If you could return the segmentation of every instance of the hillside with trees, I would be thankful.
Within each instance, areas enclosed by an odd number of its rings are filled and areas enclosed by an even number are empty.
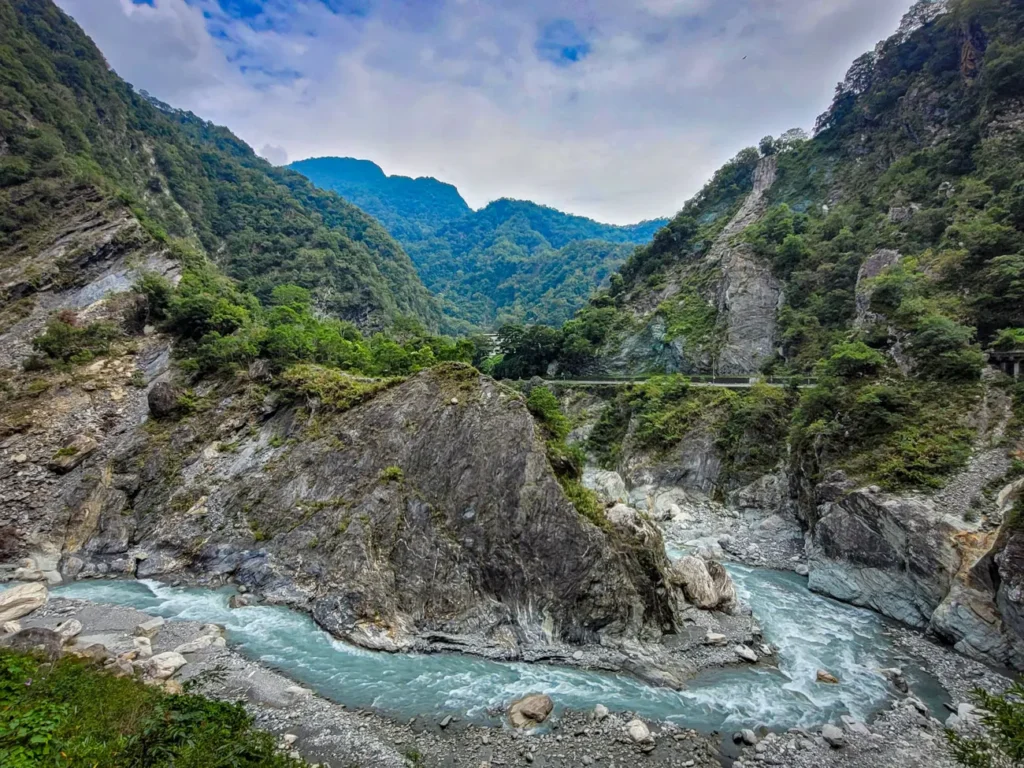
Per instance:
[[[307,176],[317,187],[332,190],[377,218],[407,250],[425,284],[440,298],[452,329],[463,331],[493,327],[508,320],[556,325],[566,322],[631,254],[635,246],[647,243],[667,220],[654,220],[628,226],[608,225],[527,201],[501,199],[473,212],[453,186],[432,179],[388,176],[372,162],[343,158],[316,158],[292,163],[289,167]]]

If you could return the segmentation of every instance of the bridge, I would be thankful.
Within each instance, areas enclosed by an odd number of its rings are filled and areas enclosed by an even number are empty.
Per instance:
[[[807,388],[816,385],[816,379],[812,377],[776,377],[755,375],[742,376],[684,375],[692,387],[718,387],[732,389],[748,389],[758,382],[775,387],[788,387]],[[621,386],[642,383],[650,379],[654,375],[642,376],[596,376],[581,378],[544,377],[546,383],[561,385],[590,387]]]

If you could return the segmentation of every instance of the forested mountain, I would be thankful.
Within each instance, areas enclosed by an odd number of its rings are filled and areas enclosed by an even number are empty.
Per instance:
[[[412,178],[386,175],[380,167],[369,161],[350,158],[326,157],[308,159],[291,163],[288,167],[304,175],[320,188],[334,191],[381,222],[392,235],[404,244],[417,241],[448,222],[470,214],[471,210],[455,187],[430,177]]]
[[[264,300],[276,285],[289,282],[310,289],[320,309],[368,327],[382,327],[401,315],[412,315],[436,326],[439,312],[401,247],[368,215],[334,194],[319,190],[297,172],[272,167],[226,129],[158,103],[137,92],[113,73],[94,44],[51,3],[44,0],[3,0],[0,8],[0,261],[10,264],[32,246],[34,235],[98,206],[129,206],[156,239],[180,238],[206,251],[229,274]]]
[[[647,243],[666,220],[655,220],[629,226],[608,225],[526,201],[500,199],[473,213],[454,187],[431,178],[388,176],[372,162],[343,158],[319,158],[295,162],[289,167],[302,173],[321,188],[333,190],[378,218],[409,252],[425,284],[440,297],[454,328],[488,327],[508,319],[557,325],[569,318],[629,255],[634,245]]]

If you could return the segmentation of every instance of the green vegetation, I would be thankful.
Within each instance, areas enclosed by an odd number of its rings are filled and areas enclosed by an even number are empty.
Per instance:
[[[33,339],[33,347],[39,354],[31,356],[25,363],[26,370],[38,370],[52,365],[65,363],[78,364],[84,363],[109,353],[112,345],[122,334],[112,322],[95,322],[83,326],[79,325],[74,313],[62,312],[48,322],[45,333]]]
[[[411,260],[374,220],[333,193],[320,191],[298,173],[270,166],[227,130],[139,94],[109,69],[102,55],[80,29],[49,0],[0,0],[0,130],[5,148],[0,160],[0,262],[25,256],[37,237],[91,206],[114,215],[126,208],[141,222],[143,231],[136,245],[183,237],[212,255],[224,271],[265,302],[277,284],[292,283],[311,291],[318,308],[366,327],[382,328],[401,315],[416,316],[432,328],[440,321],[437,306],[419,280]]]
[[[0,763],[7,768],[41,768],[47,766],[130,768],[140,766],[188,768],[300,768],[307,764],[278,752],[271,734],[257,730],[242,705],[211,700],[190,691],[175,696],[131,678],[117,678],[69,656],[51,664],[0,649]]]
[[[387,483],[393,482],[400,483],[404,480],[404,473],[400,467],[392,465],[381,471],[380,476],[381,481]]]
[[[295,162],[291,166],[322,188],[335,191],[380,220],[408,251],[427,286],[441,297],[452,328],[492,327],[508,322],[558,325],[568,320],[630,255],[636,245],[648,243],[665,220],[651,221],[625,227],[607,225],[525,201],[501,199],[473,213],[455,188],[431,178],[388,177],[374,163],[346,158],[319,158]]]
[[[1006,768],[1024,763],[1024,683],[1018,681],[1002,694],[991,694],[981,689],[976,689],[971,697],[980,711],[981,719],[988,733],[980,736],[963,736],[951,730],[947,730],[947,738],[959,763],[968,768]]]

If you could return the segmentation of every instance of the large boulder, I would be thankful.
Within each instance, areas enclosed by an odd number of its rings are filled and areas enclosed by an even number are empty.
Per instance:
[[[8,648],[15,651],[26,653],[35,653],[43,655],[50,660],[55,660],[61,656],[64,640],[58,633],[52,630],[38,627],[29,627],[14,634],[0,637],[0,647]]]
[[[157,382],[150,390],[147,396],[149,410],[152,415],[157,418],[163,418],[172,415],[178,407],[178,395],[173,386],[167,382]]]
[[[715,560],[706,560],[705,564],[717,594],[716,608],[729,613],[735,608],[737,601],[737,595],[734,583],[729,573],[721,563]]]
[[[13,621],[29,614],[41,607],[46,603],[48,596],[48,591],[45,585],[38,583],[30,583],[17,586],[0,593],[0,626],[9,621]]]
[[[687,599],[699,608],[711,610],[716,607],[719,601],[719,595],[713,579],[708,570],[706,561],[701,558],[690,555],[682,558],[674,562],[669,574],[670,583],[676,587],[682,589]]]
[[[143,661],[140,665],[146,677],[152,680],[163,680],[171,677],[188,662],[180,653],[172,651],[155,655]]]
[[[542,694],[530,694],[512,703],[508,710],[508,717],[511,724],[516,728],[532,727],[545,721],[553,710],[554,704],[549,696]]]

